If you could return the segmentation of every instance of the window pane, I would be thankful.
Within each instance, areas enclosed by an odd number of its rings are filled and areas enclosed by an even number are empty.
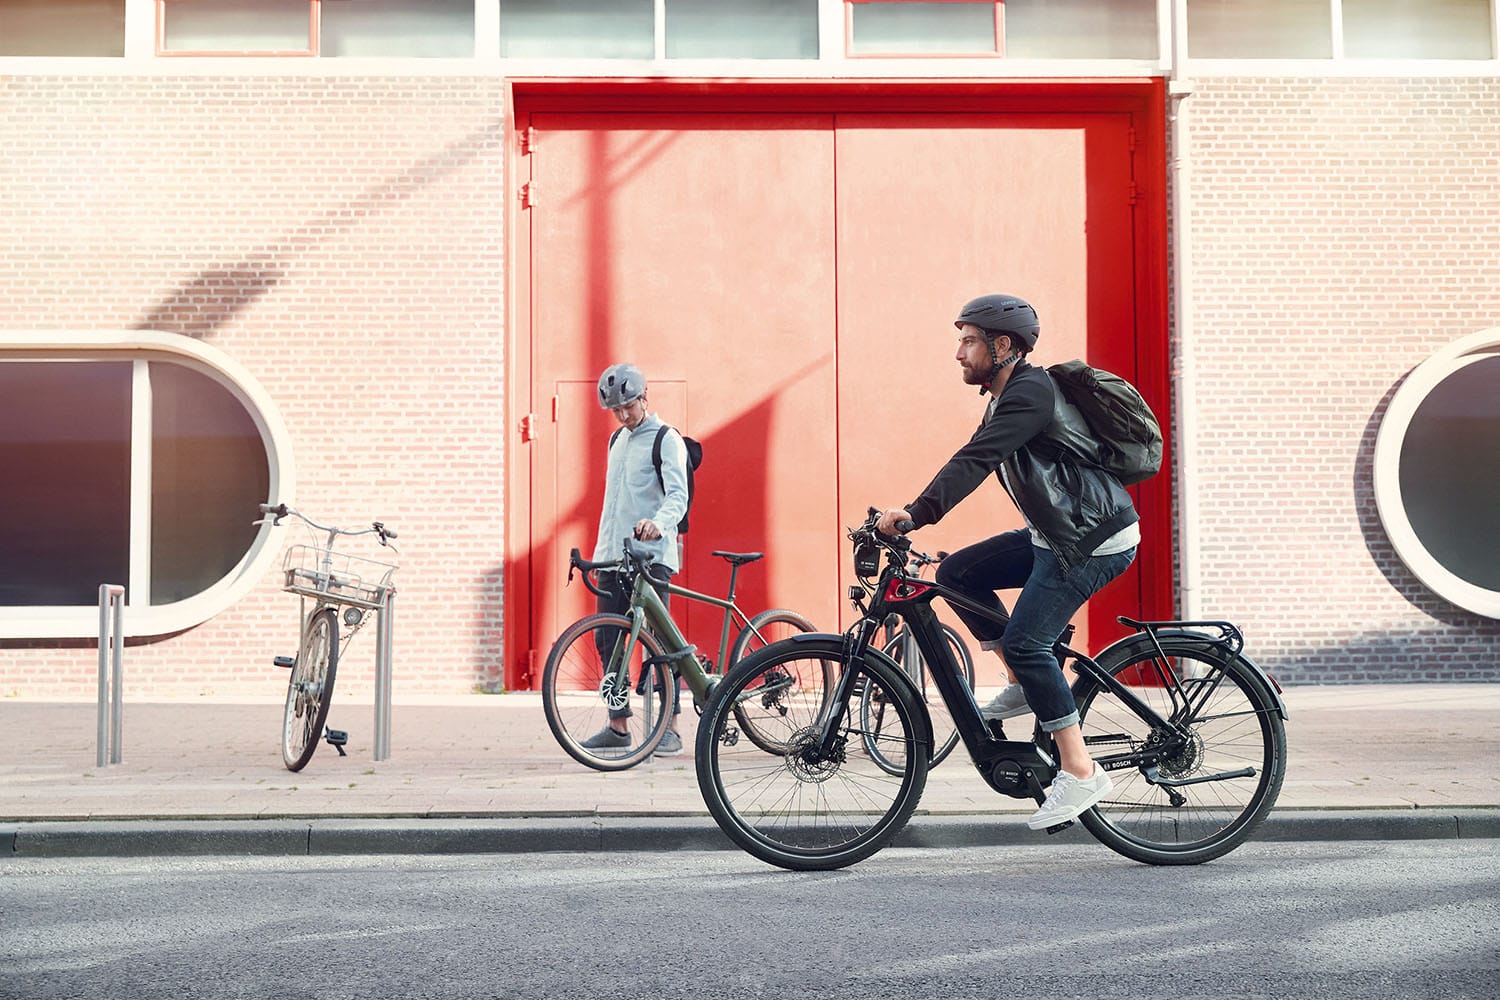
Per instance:
[[[858,54],[979,54],[996,52],[996,5],[992,3],[862,3],[850,5],[852,24],[851,52]]]
[[[1187,0],[1188,52],[1195,58],[1332,58],[1331,8],[1328,0]]]
[[[0,56],[124,56],[124,0],[0,0]]]
[[[217,583],[238,564],[254,540],[258,504],[266,501],[269,493],[269,471],[265,444],[249,413],[223,385],[208,376],[179,364],[152,362],[149,367],[152,391],[152,523],[151,604],[163,604],[186,599]]]
[[[321,3],[320,54],[324,56],[367,57],[471,57],[474,53],[474,0],[343,0]]]
[[[1417,4],[1404,0],[1342,0],[1345,56],[1355,58],[1491,59],[1490,0],[1430,0]]]
[[[261,52],[303,52],[311,49],[309,29],[311,4],[306,0],[168,0],[163,7],[163,47],[164,51]]]
[[[814,59],[818,57],[818,35],[817,0],[739,0],[731,4],[720,0],[665,0],[666,55],[670,58],[767,58]]]
[[[0,606],[97,605],[100,584],[129,584],[131,362],[12,362],[0,363],[0,466],[5,472],[3,515],[0,519]]]
[[[502,0],[500,16],[501,55],[514,58],[536,58],[551,57],[652,59],[655,54],[655,20],[653,0]]]
[[[1433,388],[1413,414],[1401,448],[1399,476],[1401,497],[1411,527],[1432,557],[1453,574],[1474,585],[1500,592],[1500,532],[1493,530],[1500,503],[1500,357],[1487,357],[1457,370]]]
[[[1006,0],[1003,10],[1004,50],[1008,58],[1109,58],[1154,59],[1158,57],[1158,39],[1156,19],[1156,0]]]

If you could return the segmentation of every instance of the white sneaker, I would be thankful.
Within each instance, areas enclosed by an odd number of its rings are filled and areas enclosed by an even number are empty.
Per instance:
[[[1004,688],[987,704],[980,709],[981,716],[987,720],[1002,720],[1027,713],[1029,709],[1022,687],[1016,683],[1010,683]]]
[[[1060,770],[1052,784],[1045,801],[1037,812],[1027,820],[1027,826],[1034,830],[1042,830],[1073,820],[1103,799],[1112,789],[1112,782],[1107,772],[1095,763],[1093,776],[1087,779],[1080,779],[1068,772]]]

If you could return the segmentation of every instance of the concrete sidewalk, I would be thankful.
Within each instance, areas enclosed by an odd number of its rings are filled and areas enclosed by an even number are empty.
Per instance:
[[[0,857],[93,855],[697,849],[730,847],[703,808],[690,755],[656,759],[629,771],[607,774],[583,768],[560,751],[547,728],[538,694],[398,699],[392,713],[392,756],[385,762],[372,760],[373,706],[336,698],[330,723],[351,733],[347,758],[324,744],[302,773],[286,772],[278,754],[281,702],[192,700],[125,705],[122,764],[97,769],[95,704],[0,700]],[[1500,685],[1375,685],[1288,688],[1289,768],[1280,799],[1256,839],[1368,839],[1500,836]],[[960,751],[932,772],[918,813],[898,844],[978,845],[1041,842],[1021,821],[1035,806],[990,792]],[[1077,826],[1060,837],[1089,839]],[[682,725],[690,749],[694,717]]]

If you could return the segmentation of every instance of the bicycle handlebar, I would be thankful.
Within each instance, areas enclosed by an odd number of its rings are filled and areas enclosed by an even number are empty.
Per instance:
[[[621,566],[621,561],[602,561],[596,562],[582,559],[579,548],[571,549],[569,560],[568,582],[571,583],[575,570],[580,572],[585,586],[590,592],[600,597],[611,598],[615,596],[613,592],[601,589],[592,575],[601,571],[618,570]]]
[[[377,535],[382,546],[389,545],[389,540],[398,538],[397,532],[378,521],[372,522],[370,527],[361,529],[346,529],[319,523],[284,503],[274,505],[264,503],[257,505],[261,515],[272,515],[271,523],[273,527],[279,526],[282,520],[289,516],[297,518],[315,529],[328,532],[332,535],[353,536],[373,533]],[[251,523],[257,525],[266,523],[265,516]]]

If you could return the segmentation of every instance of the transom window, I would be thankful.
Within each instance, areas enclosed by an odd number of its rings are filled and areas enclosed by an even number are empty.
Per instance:
[[[290,55],[344,57],[473,57],[475,0],[157,0],[158,54],[163,55]]]

